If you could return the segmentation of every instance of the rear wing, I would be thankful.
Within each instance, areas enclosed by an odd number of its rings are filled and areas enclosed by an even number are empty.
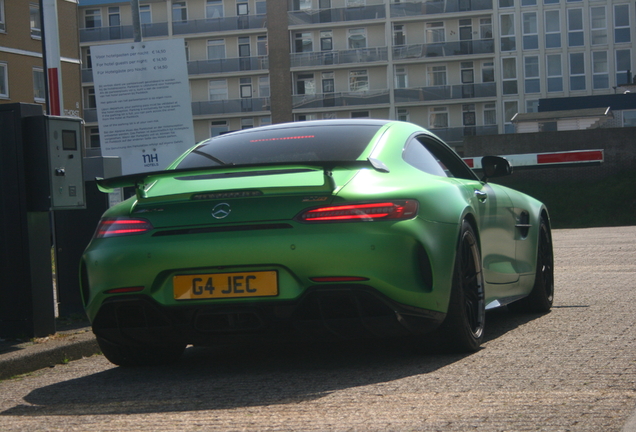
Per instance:
[[[323,170],[324,182],[322,187],[328,192],[332,192],[336,187],[331,174],[334,169],[356,169],[371,168],[377,171],[388,173],[389,169],[380,161],[371,157],[366,160],[344,161],[301,161],[266,163],[227,165],[166,170],[132,174],[109,178],[96,178],[96,182],[100,191],[106,193],[113,192],[115,188],[128,187],[135,187],[137,199],[146,197],[146,186],[160,179],[216,174],[235,173],[240,173],[244,176],[251,176],[262,175],[263,171],[272,171],[284,169],[304,169]]]

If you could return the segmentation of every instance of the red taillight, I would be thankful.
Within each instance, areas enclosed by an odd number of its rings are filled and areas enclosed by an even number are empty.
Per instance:
[[[153,229],[153,227],[150,222],[144,219],[136,218],[114,218],[112,219],[106,218],[101,220],[97,228],[95,235],[96,238],[101,238],[117,236],[122,236],[140,234],[144,233]]]
[[[398,200],[381,202],[352,204],[323,207],[316,208],[308,210],[299,215],[298,219],[303,222],[335,222],[358,221],[366,221],[411,219],[417,215],[418,207],[417,201],[413,200]]]

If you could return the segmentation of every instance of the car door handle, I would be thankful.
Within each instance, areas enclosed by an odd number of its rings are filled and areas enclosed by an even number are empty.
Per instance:
[[[487,200],[488,196],[488,194],[487,193],[480,190],[474,190],[475,195],[479,201],[483,203]]]

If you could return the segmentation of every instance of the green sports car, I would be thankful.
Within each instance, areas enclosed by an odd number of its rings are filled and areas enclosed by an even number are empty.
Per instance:
[[[222,344],[248,338],[347,338],[407,336],[416,343],[440,343],[453,351],[476,351],[483,340],[486,310],[505,305],[523,312],[547,312],[553,301],[553,257],[549,215],[543,203],[512,189],[489,183],[488,179],[512,173],[510,164],[501,157],[485,156],[480,179],[449,146],[425,129],[409,123],[383,120],[328,120],[274,125],[229,133],[203,141],[186,152],[165,170],[97,180],[103,192],[122,187],[134,187],[137,194],[105,212],[81,260],[81,288],[86,310],[103,354],[117,365],[141,365],[175,361],[188,345]]]

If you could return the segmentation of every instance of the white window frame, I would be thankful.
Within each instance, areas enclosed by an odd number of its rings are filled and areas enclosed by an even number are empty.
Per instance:
[[[563,74],[562,57],[560,53],[558,54],[550,54],[546,55],[546,65],[547,87],[547,93],[559,92],[563,92]],[[556,83],[558,79],[560,89],[554,89],[550,90],[551,82]]]
[[[33,39],[41,39],[42,31],[42,25],[40,15],[40,7],[39,3],[29,3],[30,28],[30,34]]]
[[[561,48],[562,44],[561,35],[562,32],[561,29],[560,10],[556,9],[545,11],[544,16],[544,29],[546,36],[545,41],[545,45],[546,49],[555,48]],[[557,39],[548,37],[558,35],[558,45],[548,46],[548,39]]]
[[[268,76],[262,76],[258,77],[258,89],[259,93],[258,96],[262,98],[265,98],[270,97],[271,93],[270,84],[270,77]]]
[[[578,8],[574,9],[567,9],[567,18],[568,40],[568,47],[572,47],[585,46],[585,39],[583,17],[583,8]],[[582,35],[582,39],[581,43],[574,44],[571,40],[571,36],[577,36]],[[580,21],[580,26],[573,20],[574,14],[580,14],[580,16],[576,17],[576,21]]]
[[[614,43],[630,43],[632,39],[630,34],[631,20],[631,15],[629,4],[618,4],[614,6]],[[628,40],[618,41],[617,33],[622,31],[626,32],[628,36]],[[622,20],[627,18],[627,23],[623,23],[618,20]],[[627,11],[623,11],[624,8]]]
[[[516,57],[505,57],[501,59],[502,69],[502,95],[511,95],[519,93],[517,78],[517,61]],[[512,84],[510,83],[514,83],[515,92],[506,91],[507,84]],[[513,86],[509,86],[511,91]],[[510,63],[510,66],[508,67],[507,63]]]
[[[0,62],[0,69],[2,70],[2,74],[0,76],[0,98],[9,98],[9,93],[8,70],[8,66],[6,62]]]
[[[410,122],[410,113],[408,109],[406,108],[398,108],[400,107],[396,108],[396,119],[399,121]]]
[[[524,12],[522,15],[523,39],[523,50],[534,49],[538,49],[538,21],[537,12]]]
[[[358,92],[369,91],[370,87],[368,69],[357,69],[349,71],[349,91],[354,92]]]
[[[480,32],[480,39],[493,39],[493,33],[492,18],[488,17],[486,18],[480,18],[479,22]]]
[[[217,19],[225,17],[224,4],[222,0],[206,0],[205,9],[206,19]],[[218,6],[220,6],[220,16],[209,16],[210,11],[218,12]]]
[[[229,131],[229,125],[227,120],[211,120],[210,123],[210,137],[218,136],[221,132],[225,132]],[[219,133],[216,133],[217,130]]]
[[[396,64],[395,69],[395,88],[399,89],[408,88],[408,70],[406,66],[397,66]]]
[[[146,5],[141,5],[139,6],[140,20],[142,26],[152,24],[152,8],[150,4],[144,4]]]
[[[501,51],[512,51],[516,50],[515,25],[515,14],[503,14],[499,16],[500,28]],[[507,42],[509,45],[504,48],[504,43]],[[505,26],[504,21],[507,21]]]
[[[485,103],[483,106],[483,125],[497,125],[497,112],[495,103]]]
[[[209,60],[216,60],[225,59],[226,57],[226,48],[225,39],[209,39],[211,40],[207,40],[207,46],[206,44],[207,58]],[[211,53],[209,48],[213,47],[217,48],[222,47],[222,56],[215,57],[211,57],[210,55]]]
[[[445,65],[431,65],[427,67],[427,86],[432,87],[444,86],[448,85],[447,66]]]
[[[607,12],[605,6],[595,6],[590,8],[590,21],[591,45],[605,45],[608,43],[607,20]],[[602,16],[594,17],[595,11],[602,12]]]
[[[347,40],[348,49],[363,49],[367,48],[367,32],[366,28],[351,28],[353,29],[348,29],[348,33]],[[356,43],[356,39],[363,41],[363,46],[354,46]]]
[[[4,9],[4,1],[6,0],[0,0],[0,32],[6,32],[5,14]]]
[[[86,29],[100,28],[103,26],[101,9],[86,9],[84,12],[84,25]],[[93,25],[90,27],[88,26],[89,18],[90,18]],[[98,23],[100,25],[94,25]]]
[[[539,56],[525,56],[524,59],[524,93],[528,94],[529,93],[540,93],[540,77]],[[538,84],[538,87],[536,91],[528,91],[528,86]]]
[[[587,88],[585,68],[585,53],[581,52],[576,52],[574,53],[569,53],[569,77],[570,85],[569,87],[570,91],[585,91]],[[574,88],[574,82],[583,82],[583,88]],[[574,78],[577,81],[573,81]],[[578,59],[582,59],[579,61]],[[582,70],[578,69],[582,68]]]
[[[208,101],[228,100],[228,90],[227,79],[212,79],[208,81]]]
[[[32,68],[33,82],[34,101],[38,103],[46,103],[46,92],[44,72],[43,68],[37,67]],[[40,94],[37,94],[39,90]]]
[[[188,13],[187,2],[183,0],[172,0],[171,7],[171,15],[173,22],[188,22]],[[176,10],[180,10],[180,19],[176,20],[174,19]],[[176,8],[175,6],[180,6]]]
[[[405,29],[405,25],[403,24],[393,24],[393,46],[406,46],[407,44],[406,34]],[[398,43],[398,38],[401,38],[403,43]]]
[[[435,22],[430,22],[426,23],[426,41],[428,44],[441,43],[445,43],[445,23],[442,21],[437,21]]]
[[[601,89],[607,89],[610,87],[609,82],[609,66],[608,51],[605,50],[601,51],[592,51],[592,87],[594,90]]]
[[[444,106],[437,106],[435,107],[429,107],[429,128],[434,129],[444,129],[449,127],[449,112],[448,107]]]
[[[626,82],[626,74],[628,70],[633,70],[631,66],[632,58],[631,49],[624,49],[620,50],[616,50],[614,56],[615,60],[616,80],[617,85],[623,83],[622,79],[624,78]],[[625,59],[619,58],[619,56],[625,56],[625,55],[629,58]],[[627,66],[626,68],[623,66]]]

